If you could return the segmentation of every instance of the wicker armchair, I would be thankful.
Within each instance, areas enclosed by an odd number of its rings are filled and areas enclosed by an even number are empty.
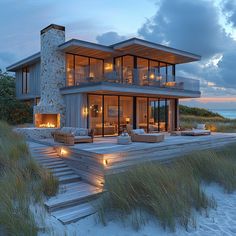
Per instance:
[[[94,130],[92,129],[79,128],[69,127],[63,127],[62,129],[54,132],[52,134],[54,141],[64,143],[68,145],[73,145],[76,143],[83,143],[87,142],[89,143],[93,142],[94,136]]]

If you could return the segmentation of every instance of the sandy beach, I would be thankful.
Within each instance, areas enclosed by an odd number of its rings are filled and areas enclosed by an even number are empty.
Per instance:
[[[236,216],[235,212],[236,206],[236,192],[229,194],[224,192],[223,188],[215,184],[211,184],[203,187],[208,196],[214,196],[217,204],[217,209],[210,209],[208,213],[204,212],[201,214],[197,213],[195,214],[196,224],[196,228],[191,226],[187,232],[182,226],[177,226],[175,232],[170,232],[169,230],[165,230],[156,222],[150,221],[138,231],[135,231],[131,226],[118,222],[111,221],[105,226],[97,222],[96,215],[93,215],[74,223],[65,226],[53,217],[51,217],[47,214],[45,219],[47,227],[51,229],[50,232],[39,233],[39,236],[53,235],[84,236],[103,236],[107,235],[112,236],[152,236],[156,235],[169,236],[224,236],[236,235]]]

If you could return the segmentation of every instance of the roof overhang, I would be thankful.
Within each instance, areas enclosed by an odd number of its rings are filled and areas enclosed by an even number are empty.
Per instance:
[[[141,39],[135,38],[131,38],[131,39],[115,44],[111,45],[111,46],[114,50],[123,52],[135,55],[142,57],[151,59],[161,61],[172,64],[178,64],[196,61],[199,61],[201,58],[201,56],[195,54],[180,50],[147,41]]]
[[[75,39],[72,39],[58,46],[60,50],[64,51],[63,52],[81,55],[97,58],[104,59],[110,57],[112,57],[115,53],[115,52],[111,47],[98,44],[84,41]]]
[[[8,71],[14,72],[23,67],[31,65],[39,61],[40,61],[40,52],[37,53],[32,55],[26,58],[11,65],[6,68],[7,72]]]

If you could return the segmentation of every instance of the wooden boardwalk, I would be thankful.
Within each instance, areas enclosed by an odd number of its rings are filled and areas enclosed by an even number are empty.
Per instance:
[[[62,158],[60,158],[53,147],[43,145],[35,143],[29,142],[28,144],[32,155],[36,160],[39,164],[48,169],[58,178],[59,182],[59,191],[57,195],[45,200],[44,204],[47,209],[50,213],[64,224],[74,222],[82,218],[95,213],[95,210],[92,203],[102,192],[102,189],[92,185],[86,182],[76,173],[70,168]]]

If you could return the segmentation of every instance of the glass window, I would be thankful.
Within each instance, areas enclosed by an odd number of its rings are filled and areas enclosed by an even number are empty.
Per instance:
[[[118,131],[122,132],[126,130],[128,130],[132,129],[133,125],[133,98],[131,97],[120,96],[120,130]]]
[[[89,95],[89,128],[93,128],[95,131],[95,135],[99,136],[102,135],[103,126],[102,123],[102,114],[103,110],[102,103],[102,95]]]
[[[86,81],[86,78],[90,75],[88,74],[89,68],[89,58],[87,57],[79,56],[75,56],[75,85],[79,85],[79,83]]]
[[[66,54],[66,76],[67,80],[66,82],[67,86],[73,86],[74,84],[74,56],[70,54]]]
[[[172,70],[173,66],[168,64],[167,67],[167,79],[168,77],[167,81],[173,81],[173,79]]]
[[[134,60],[133,56],[123,56],[123,83],[125,83],[132,84],[133,82],[133,74],[134,64]]]
[[[136,112],[137,116],[136,118],[137,124],[137,128],[141,128],[145,130],[147,133],[147,114],[148,110],[147,105],[147,98],[137,98],[137,103],[136,107],[137,113]]]
[[[90,58],[90,63],[89,78],[92,80],[98,80],[102,78],[103,74],[103,61],[98,59]]]
[[[160,131],[166,131],[168,126],[168,117],[167,117],[168,115],[167,110],[168,112],[167,104],[165,99],[161,99],[163,100],[160,100],[159,111],[159,119],[160,117],[159,123]]]
[[[119,115],[118,108],[118,96],[104,96],[104,136],[118,135],[118,113]]]
[[[148,83],[148,60],[146,59],[141,58],[137,58],[137,62],[138,74],[138,79],[140,84],[143,85],[149,84]]]
[[[166,64],[164,63],[160,63],[160,74],[162,78],[162,81],[165,82],[166,82]]]
[[[115,58],[115,65],[116,77],[118,78],[115,78],[119,81],[122,81],[122,77],[123,79],[122,74],[122,57],[119,57]]]
[[[158,99],[149,98],[149,132],[157,132],[159,131],[158,120]]]
[[[30,68],[26,67],[22,69],[22,94],[28,94],[30,90],[28,89],[30,89],[29,86],[30,88],[29,79],[29,69]]]

